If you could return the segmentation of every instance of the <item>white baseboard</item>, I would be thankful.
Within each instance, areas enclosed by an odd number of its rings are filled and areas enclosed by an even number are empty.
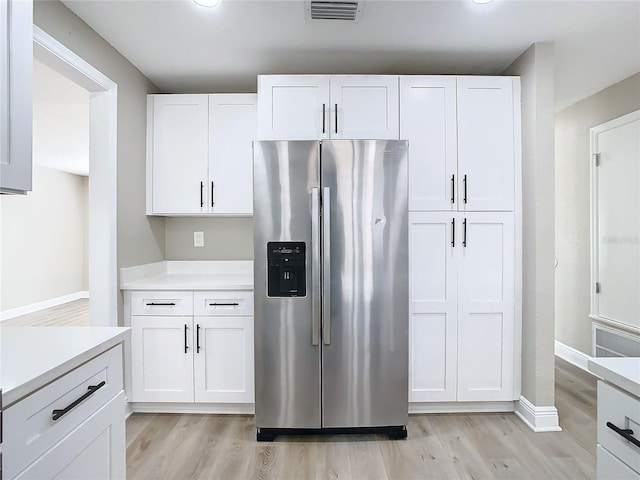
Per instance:
[[[555,406],[535,406],[524,397],[522,395],[515,406],[515,414],[530,428],[535,432],[548,432],[563,431],[559,424],[558,412]]]
[[[0,312],[0,322],[5,320],[39,311],[48,308],[84,298],[89,298],[89,291],[80,291],[68,295],[62,296],[28,305]]]
[[[485,413],[508,412],[514,412],[514,401],[497,401],[493,402],[409,402],[409,414],[444,413]]]
[[[584,353],[566,345],[558,341],[555,341],[555,355],[564,360],[588,372],[588,362],[591,357]]]
[[[132,412],[149,413],[171,413],[190,414],[194,413],[209,414],[247,414],[254,415],[254,404],[208,403],[179,403],[147,402],[143,403],[137,402],[133,402],[128,404]]]

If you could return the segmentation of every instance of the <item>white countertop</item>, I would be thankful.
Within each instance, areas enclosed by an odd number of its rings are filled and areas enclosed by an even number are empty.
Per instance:
[[[125,290],[253,290],[253,261],[164,261],[121,269],[120,289]]]
[[[0,379],[2,394],[3,408],[7,407],[64,374],[130,337],[129,328],[121,327],[0,327],[1,347],[0,355],[2,368]]]
[[[598,357],[589,359],[588,364],[588,369],[595,374],[607,382],[612,384],[640,398],[640,358],[632,357]]]

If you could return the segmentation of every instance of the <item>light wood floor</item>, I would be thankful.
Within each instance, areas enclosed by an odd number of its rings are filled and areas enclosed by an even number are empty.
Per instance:
[[[52,307],[43,310],[6,320],[1,323],[3,327],[26,326],[89,326],[89,299],[80,299],[75,301]]]
[[[254,419],[248,416],[143,414],[134,414],[127,420],[127,475],[129,479],[365,479],[440,479],[447,478],[490,479],[588,479],[595,478],[596,412],[595,378],[562,360],[556,359],[556,404],[559,410],[562,432],[534,433],[513,414],[458,414],[412,415],[408,426],[409,436],[408,440],[392,441],[377,436],[321,437],[279,437],[274,443],[256,443]]]

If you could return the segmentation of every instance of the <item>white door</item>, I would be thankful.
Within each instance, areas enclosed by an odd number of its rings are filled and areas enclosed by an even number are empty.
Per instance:
[[[32,1],[9,0],[0,2],[0,191],[21,193],[32,190],[32,117],[33,28]]]
[[[599,283],[599,291],[592,291],[593,313],[601,318],[615,321],[637,329],[640,325],[640,250],[639,245],[640,223],[640,111],[625,116],[593,129],[592,134],[594,153],[599,153],[599,166],[592,166],[593,190],[593,243],[594,249],[593,281]]]
[[[463,220],[462,233],[463,246],[459,252],[458,275],[458,401],[491,401],[514,400],[514,324],[515,320],[514,303],[515,247],[513,213],[482,213],[461,214]]]
[[[457,77],[458,91],[458,209],[466,211],[514,211],[514,179],[516,148],[514,134],[514,118],[513,79],[509,77]]]
[[[195,317],[195,402],[242,403],[254,403],[253,350],[253,317],[232,316],[230,317]]]
[[[456,78],[448,76],[401,76],[400,81],[400,138],[409,141],[409,211],[444,211],[457,209],[456,189],[457,185]]]
[[[153,100],[152,159],[152,196],[153,214],[199,214],[207,211],[208,151],[208,95],[158,95],[149,97]]]
[[[86,479],[99,480],[124,479],[126,475],[125,461],[126,457],[125,416],[126,403],[124,393],[123,391],[81,424],[72,432],[14,478],[19,479],[46,479],[53,478],[63,480],[82,480]]]
[[[131,316],[132,372],[132,402],[193,402],[194,397],[193,372],[193,324],[192,317],[177,317]]]
[[[252,143],[257,137],[257,96],[253,94],[217,94],[209,96],[210,133],[209,138],[210,159],[209,168],[210,178],[206,189],[209,193],[207,201],[210,211],[215,214],[238,215],[253,215],[253,154]]]
[[[317,140],[328,138],[329,126],[329,76],[298,75],[286,76],[269,75],[258,77],[258,139],[263,140]]]
[[[410,221],[410,245],[409,260],[410,282],[410,385],[409,400],[413,402],[452,401],[456,400],[457,310],[457,253],[461,248],[461,238],[460,223],[454,214],[442,212],[419,213],[411,212],[409,217]]]
[[[398,76],[372,76],[368,75],[356,76],[330,76],[330,137],[336,139],[399,139]]]

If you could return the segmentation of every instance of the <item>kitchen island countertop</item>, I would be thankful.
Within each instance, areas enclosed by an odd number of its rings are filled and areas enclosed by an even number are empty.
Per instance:
[[[1,383],[3,408],[6,408],[73,369],[129,338],[131,328],[123,327],[0,327]]]
[[[588,370],[600,377],[609,383],[640,398],[640,358],[632,357],[597,357],[589,359],[588,364]]]

